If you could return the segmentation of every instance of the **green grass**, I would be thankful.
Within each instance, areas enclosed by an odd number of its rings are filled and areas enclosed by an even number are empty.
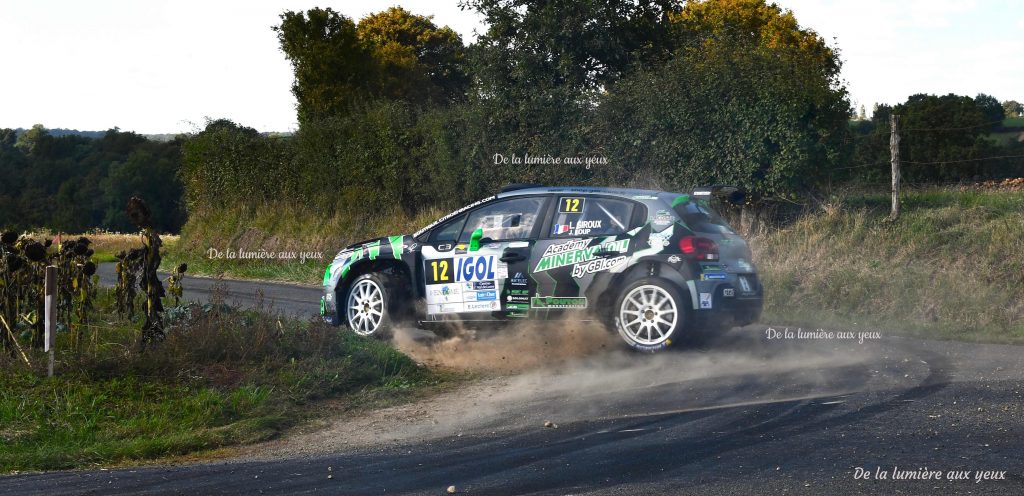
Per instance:
[[[109,312],[110,292],[103,292],[98,305],[102,309],[94,320],[98,334],[86,333],[80,353],[72,351],[68,334],[59,335],[56,378],[45,378],[45,355],[38,351],[30,352],[31,366],[0,353],[0,472],[58,469],[137,462],[195,453],[202,455],[219,448],[270,439],[317,413],[320,399],[335,399],[351,410],[404,401],[447,387],[465,377],[454,373],[426,369],[384,343],[370,340],[315,322],[299,322],[252,312],[237,312],[215,305],[181,311],[165,341],[143,353],[137,350],[138,323],[121,322]]]
[[[1014,117],[1012,118],[1006,118],[1003,122],[1003,127],[1015,127],[1024,128],[1024,117]]]
[[[1024,193],[967,191],[938,188],[905,192],[900,219],[888,222],[888,195],[847,195],[807,215],[791,225],[752,241],[766,291],[765,321],[780,323],[865,326],[923,336],[979,341],[1024,342],[1024,252],[1019,248],[1024,235]]]

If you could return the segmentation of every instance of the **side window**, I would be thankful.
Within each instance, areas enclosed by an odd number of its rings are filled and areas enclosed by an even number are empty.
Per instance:
[[[469,242],[473,230],[482,229],[484,237],[495,241],[504,240],[517,240],[528,239],[540,217],[545,200],[543,197],[529,197],[527,198],[516,198],[498,201],[482,207],[470,213],[468,220],[459,238],[460,243]]]
[[[466,214],[458,216],[435,228],[431,233],[429,237],[429,242],[455,242],[466,219]]]
[[[550,237],[584,237],[615,235],[626,232],[630,228],[634,206],[632,202],[611,198],[576,196],[563,196],[558,198],[558,208],[553,221]]]

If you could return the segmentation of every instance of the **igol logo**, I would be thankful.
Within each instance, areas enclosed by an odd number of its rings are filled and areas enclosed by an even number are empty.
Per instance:
[[[495,279],[494,266],[494,256],[484,256],[474,257],[461,257],[456,259],[456,275],[458,281],[491,280]]]

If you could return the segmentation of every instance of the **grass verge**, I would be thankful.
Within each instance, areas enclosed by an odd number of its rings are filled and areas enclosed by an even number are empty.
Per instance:
[[[429,208],[413,217],[400,211],[378,212],[339,212],[326,217],[289,204],[268,204],[259,208],[239,207],[216,212],[193,212],[182,232],[181,240],[167,251],[162,265],[166,270],[180,263],[189,263],[189,274],[317,284],[321,282],[325,268],[340,249],[354,242],[380,236],[412,233],[447,213],[445,208]],[[211,248],[221,252],[260,251],[275,254],[275,260],[259,259],[228,259],[226,255],[220,258],[211,255]]]
[[[922,336],[977,341],[1024,343],[1024,250],[1020,249],[1024,233],[1024,192],[932,189],[906,191],[900,217],[894,221],[888,221],[889,195],[875,194],[850,194],[833,200],[788,226],[752,241],[766,293],[764,321],[778,323],[867,327]]]
[[[138,322],[121,322],[110,311],[111,296],[103,293],[96,325],[85,332],[81,351],[72,351],[68,334],[59,335],[56,378],[45,378],[45,355],[37,351],[30,355],[31,364],[0,354],[0,472],[59,469],[140,461],[193,453],[272,438],[311,415],[319,400],[331,398],[349,402],[357,410],[363,402],[402,401],[455,382],[462,376],[429,370],[385,344],[317,323],[286,320],[257,312],[238,312],[219,304],[184,306],[169,311],[171,325],[165,341],[142,353],[138,349]]]

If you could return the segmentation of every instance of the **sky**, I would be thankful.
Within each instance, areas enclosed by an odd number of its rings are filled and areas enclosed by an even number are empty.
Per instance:
[[[266,1],[125,0],[56,0],[37,2],[0,0],[0,46],[6,47],[0,86],[0,127],[26,128],[38,123],[50,128],[101,130],[113,128],[147,134],[201,131],[207,119],[227,118],[262,131],[289,131],[296,130],[295,101],[290,91],[292,73],[271,30],[284,10],[304,10],[315,6],[328,7],[356,19],[397,4],[419,15],[433,15],[435,24],[452,26],[468,44],[484,26],[476,13],[459,9],[457,0]],[[898,104],[914,93],[989,95],[1024,102],[1024,0],[775,0],[781,6],[793,11],[801,25],[813,29],[841,51],[843,75],[855,106],[864,105],[869,114],[874,103]]]

